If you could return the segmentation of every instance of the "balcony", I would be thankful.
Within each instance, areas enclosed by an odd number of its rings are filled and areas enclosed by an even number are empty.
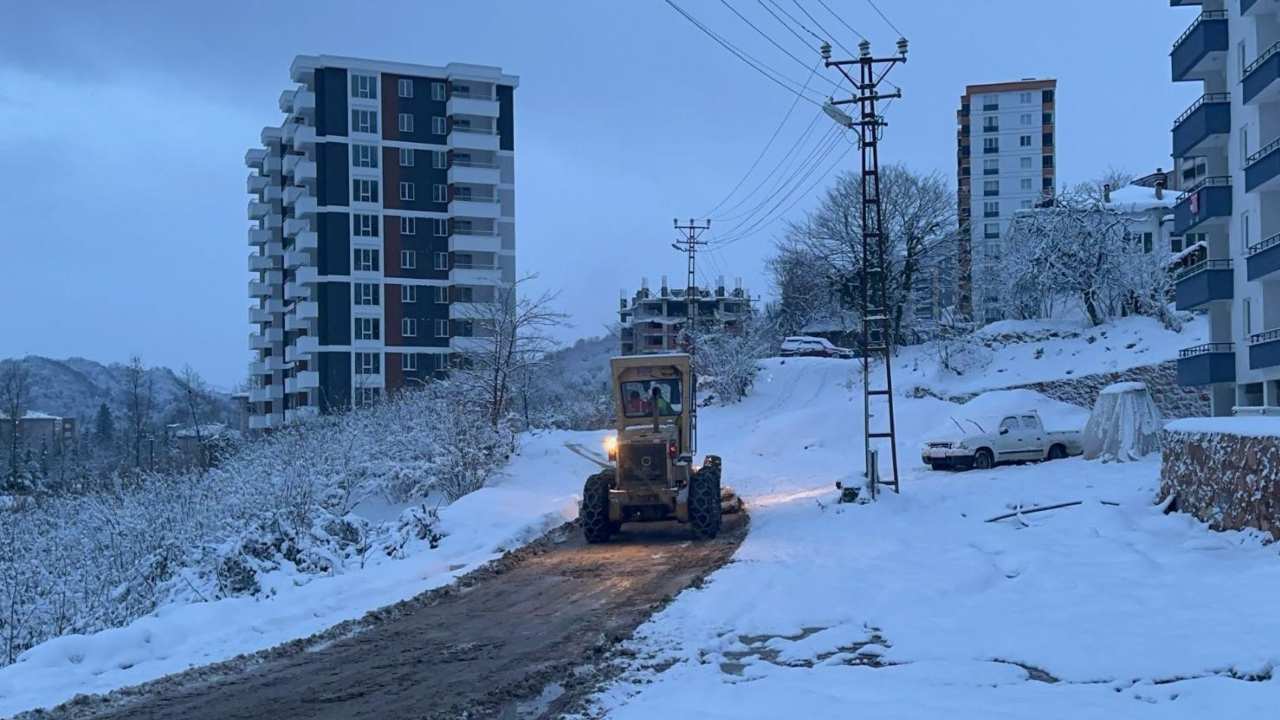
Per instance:
[[[251,333],[248,337],[248,346],[250,350],[261,350],[270,348],[270,342],[264,335],[256,333]]]
[[[305,335],[297,338],[293,344],[286,347],[285,352],[286,361],[293,362],[300,360],[307,360],[311,354],[318,351],[318,338],[315,336]]]
[[[1200,154],[1203,148],[1222,146],[1227,141],[1231,128],[1230,93],[1212,93],[1204,95],[1176,119],[1172,130],[1173,146],[1173,157],[1179,158]]]
[[[249,230],[248,236],[250,245],[258,246],[266,244],[272,240],[274,234],[274,230],[263,228],[255,228]]]
[[[1203,80],[1216,73],[1225,72],[1225,59],[1228,48],[1228,23],[1226,10],[1202,12],[1186,31],[1176,40],[1171,53],[1172,81]]]
[[[290,269],[298,268],[302,266],[306,266],[311,264],[311,259],[309,253],[295,250],[291,250],[284,254],[284,267]]]
[[[314,266],[299,267],[295,273],[295,281],[300,284],[305,285],[315,284],[318,280],[318,269]]]
[[[499,104],[496,98],[483,96],[469,96],[453,93],[446,102],[446,111],[448,115],[471,115],[484,117],[497,118],[499,114]]]
[[[1280,234],[1276,234],[1248,248],[1246,259],[1247,266],[1246,270],[1247,280],[1251,281],[1260,280],[1280,271]]]
[[[317,174],[316,162],[309,160],[303,160],[296,163],[293,173],[294,182],[315,182]]]
[[[286,237],[295,237],[299,234],[311,230],[310,224],[308,220],[300,218],[288,218],[284,224],[284,233]]]
[[[1175,235],[1182,235],[1208,222],[1230,219],[1232,211],[1232,192],[1230,176],[1211,176],[1204,179],[1180,195],[1174,209],[1174,226],[1171,232]]]
[[[249,402],[267,402],[271,400],[271,388],[276,387],[273,385],[262,385],[258,386],[254,386],[249,389]]]
[[[1249,336],[1249,368],[1255,370],[1280,367],[1280,329],[1274,329]]]
[[[303,371],[296,374],[293,378],[299,390],[315,389],[319,387],[319,373],[316,371]]]
[[[1215,259],[1203,261],[1185,270],[1177,277],[1175,290],[1176,306],[1178,310],[1190,310],[1214,301],[1231,300],[1234,296],[1234,276],[1231,259]]]
[[[469,265],[455,264],[450,271],[449,278],[451,282],[457,284],[494,285],[501,282],[501,270],[495,265],[483,265],[473,264]]]
[[[255,254],[248,255],[248,271],[255,272],[275,269],[274,260],[270,255],[265,255]]]
[[[303,152],[314,145],[316,141],[316,132],[313,126],[295,124],[293,133],[290,144],[294,151]]]
[[[268,150],[264,148],[254,148],[246,151],[244,158],[245,164],[250,168],[262,171],[266,160],[268,156]]]
[[[455,161],[448,168],[448,180],[449,184],[464,183],[473,184],[496,185],[500,182],[500,171],[496,163],[490,163]]]
[[[481,198],[474,197],[467,199],[452,199],[448,205],[448,213],[455,216],[497,219],[501,214],[501,205],[497,198]]]
[[[1280,95],[1280,58],[1280,42],[1275,42],[1244,69],[1242,85],[1242,100],[1247,105],[1273,101]]]
[[[282,244],[279,242],[268,242],[265,246],[265,255],[273,257],[283,257],[283,253]]]
[[[310,291],[309,287],[293,281],[285,283],[284,292],[284,296],[286,300],[310,299]]]
[[[1198,386],[1234,382],[1236,377],[1234,347],[1233,343],[1209,343],[1181,350],[1177,362],[1177,379],[1179,384],[1185,386]]]
[[[250,174],[246,180],[246,188],[248,193],[257,194],[267,187],[271,178],[266,176],[257,174]]]
[[[249,373],[254,376],[263,375],[267,375],[271,372],[264,361],[256,361],[249,364]]]
[[[494,130],[477,128],[470,128],[455,126],[450,130],[447,140],[448,144],[453,147],[467,149],[494,151],[499,150],[499,138]]]
[[[297,199],[293,206],[295,216],[300,217],[316,214],[318,208],[317,199],[311,195],[303,195]]]
[[[477,252],[497,252],[501,250],[502,238],[492,231],[484,232],[480,231],[456,232],[450,234],[448,245],[450,251]]]
[[[256,281],[249,281],[248,286],[248,293],[250,297],[258,298],[259,297],[270,297],[272,293],[271,285],[269,283]]]
[[[309,231],[300,232],[295,236],[294,249],[298,251],[314,250],[318,249],[318,236],[316,232],[308,230]]]
[[[304,87],[299,87],[295,89],[282,91],[278,103],[280,111],[286,113],[296,113],[306,115],[313,113],[315,108],[315,94]]]
[[[306,320],[318,318],[318,303],[313,301],[300,302],[295,305],[295,313],[298,318]]]
[[[1277,179],[1280,174],[1280,137],[1246,158],[1245,165],[1245,188],[1247,192],[1274,190],[1280,187],[1280,183]]]
[[[487,317],[491,318],[494,313],[493,303],[459,302],[452,302],[449,306],[449,319],[474,320],[480,320]]]
[[[266,216],[271,210],[271,203],[256,201],[249,201],[247,209],[247,215],[249,220],[258,220]]]
[[[275,298],[271,298],[266,300],[263,306],[268,313],[276,314],[283,313],[284,309],[283,299]]]
[[[251,324],[270,323],[272,319],[270,311],[264,308],[256,307],[249,307],[249,321]]]

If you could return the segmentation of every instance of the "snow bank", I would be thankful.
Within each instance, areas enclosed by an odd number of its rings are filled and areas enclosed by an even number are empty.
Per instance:
[[[445,584],[577,515],[577,502],[582,480],[595,466],[563,448],[567,439],[595,448],[599,443],[599,433],[550,432],[527,438],[521,452],[503,474],[487,486],[439,510],[444,539],[434,551],[421,540],[406,547],[406,559],[393,559],[376,552],[364,568],[298,585],[284,570],[265,578],[267,598],[238,597],[184,605],[168,605],[123,627],[85,635],[64,636],[42,643],[23,654],[15,664],[0,669],[0,718],[28,709],[55,705],[81,693],[102,693],[311,635],[337,624]]]
[[[1212,417],[1180,419],[1168,423],[1165,428],[1175,432],[1194,433],[1223,433],[1251,437],[1280,437],[1280,417],[1264,416],[1238,416],[1234,417]]]

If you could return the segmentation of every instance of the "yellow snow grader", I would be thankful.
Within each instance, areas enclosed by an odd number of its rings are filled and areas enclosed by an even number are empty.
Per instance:
[[[663,521],[673,519],[689,525],[695,538],[714,538],[721,528],[721,462],[718,456],[708,455],[700,466],[694,466],[696,434],[695,382],[689,354],[650,354],[611,358],[612,391],[616,410],[616,434],[606,439],[605,451],[612,465],[589,477],[584,486],[580,520],[587,542],[602,543],[618,532],[623,522]]]

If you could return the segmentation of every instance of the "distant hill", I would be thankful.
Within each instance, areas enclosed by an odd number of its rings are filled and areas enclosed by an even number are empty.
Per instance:
[[[108,404],[117,419],[124,417],[126,406],[126,366],[118,363],[107,365],[79,357],[58,360],[39,356],[28,356],[24,358],[0,360],[0,373],[11,363],[19,363],[27,369],[30,380],[29,410],[55,415],[75,418],[82,423],[91,423],[102,403]],[[189,423],[183,392],[177,375],[169,368],[153,367],[146,370],[146,378],[151,384],[155,422],[160,423]],[[209,389],[213,417],[202,418],[202,422],[229,422],[235,417],[234,405],[229,395]]]

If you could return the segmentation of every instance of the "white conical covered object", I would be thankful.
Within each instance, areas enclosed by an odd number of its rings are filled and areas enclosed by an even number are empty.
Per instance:
[[[1082,440],[1084,458],[1091,460],[1100,458],[1104,461],[1133,461],[1160,449],[1159,435],[1162,424],[1160,413],[1145,384],[1138,382],[1126,382],[1109,385],[1101,391],[1084,430]]]

